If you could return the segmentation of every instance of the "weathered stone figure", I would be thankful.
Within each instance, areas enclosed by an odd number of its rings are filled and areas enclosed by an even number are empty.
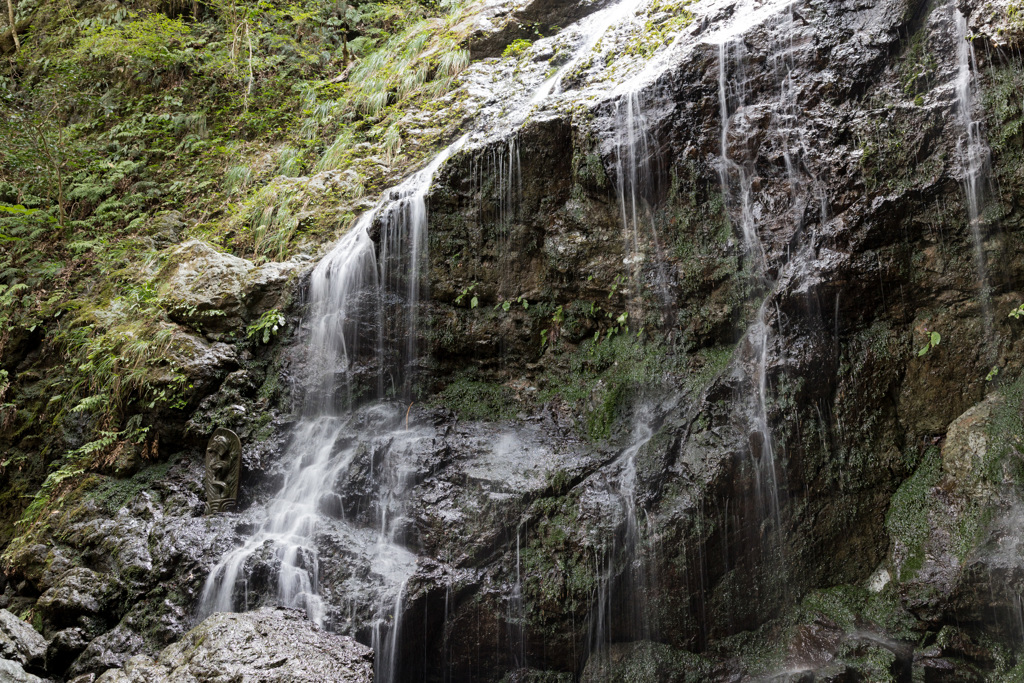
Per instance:
[[[205,480],[204,484],[207,500],[206,513],[210,514],[234,509],[237,500],[241,454],[241,446],[239,438],[234,432],[224,428],[217,428],[207,446],[205,458]]]

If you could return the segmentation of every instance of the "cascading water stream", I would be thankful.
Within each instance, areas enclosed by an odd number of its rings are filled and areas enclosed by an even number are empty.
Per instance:
[[[643,537],[637,501],[637,456],[654,435],[653,420],[649,409],[639,410],[630,444],[618,457],[615,464],[618,476],[607,484],[607,492],[619,505],[623,521],[599,561],[597,576],[596,598],[590,620],[588,651],[588,661],[596,662],[594,672],[598,680],[606,679],[610,675],[609,648],[617,638],[633,641],[649,640],[652,636],[646,594],[648,584],[645,558],[642,549]]]
[[[956,29],[958,72],[955,86],[958,108],[964,127],[964,136],[958,140],[958,151],[961,164],[968,217],[974,251],[976,273],[986,342],[990,341],[993,325],[984,241],[984,223],[983,214],[988,192],[991,152],[982,132],[982,123],[975,120],[973,112],[977,101],[976,84],[977,62],[974,47],[970,37],[966,18],[953,3],[951,7]]]
[[[562,82],[563,77],[580,64],[583,59],[595,48],[601,39],[610,28],[626,19],[642,4],[642,0],[620,0],[619,2],[586,18],[579,23],[579,30],[584,34],[584,39],[571,58],[537,89],[530,100],[530,104],[541,104],[549,95],[561,92]]]
[[[320,501],[332,495],[332,488],[339,475],[348,468],[356,454],[354,446],[337,454],[336,445],[344,432],[353,397],[353,366],[366,342],[376,343],[379,362],[383,364],[386,344],[379,331],[374,341],[374,327],[380,330],[384,308],[381,289],[402,297],[406,312],[404,338],[409,340],[406,352],[414,352],[418,332],[415,312],[420,296],[420,270],[425,258],[426,222],[425,196],[437,168],[465,143],[465,136],[437,156],[428,166],[385,195],[382,205],[364,215],[313,271],[309,288],[309,318],[312,322],[307,342],[307,386],[301,417],[284,458],[290,463],[281,491],[268,506],[263,524],[244,544],[226,554],[211,571],[203,588],[199,614],[247,609],[248,605],[239,601],[239,584],[244,592],[246,565],[252,557],[270,547],[276,559],[278,604],[305,610],[310,619],[321,624],[325,616],[323,602],[318,593],[319,562],[315,543]],[[369,229],[378,216],[382,224],[381,262],[379,268]],[[377,557],[391,554],[386,531],[382,530]],[[393,579],[395,562],[389,558],[389,571],[377,573]]]
[[[727,198],[733,198],[737,207],[747,255],[754,263],[754,272],[764,279],[762,286],[766,284],[767,258],[759,233],[754,211],[753,183],[755,172],[751,162],[746,163],[734,161],[729,154],[730,128],[734,114],[743,108],[745,94],[744,53],[742,40],[725,42],[719,45],[719,94],[722,125],[721,140],[721,179],[724,193]],[[748,439],[754,474],[756,503],[762,522],[772,520],[774,529],[778,529],[780,519],[777,467],[767,408],[768,380],[768,357],[771,329],[767,321],[768,295],[758,308],[756,319],[747,331],[746,338],[755,367],[752,379],[754,408]],[[730,65],[737,76],[729,83]]]
[[[745,117],[746,81],[745,47],[741,38],[731,37],[719,43],[719,101],[721,121],[720,177],[724,194],[733,214],[738,216],[756,287],[765,293],[745,337],[753,367],[751,381],[753,410],[751,415],[748,438],[754,477],[754,495],[762,529],[760,535],[764,553],[777,556],[783,552],[780,464],[772,434],[768,408],[769,396],[770,353],[773,330],[769,320],[776,293],[781,283],[800,275],[813,261],[813,249],[805,247],[789,253],[775,275],[769,265],[768,255],[760,234],[760,220],[755,187],[761,185],[756,166],[757,152],[749,147],[756,131],[743,128],[751,125]],[[811,194],[820,205],[819,222],[827,220],[828,202],[821,184],[806,167],[810,153],[803,141],[791,56],[793,48],[790,27],[795,25],[792,5],[787,3],[771,23],[788,37],[779,43],[771,61],[779,90],[777,99],[769,104],[772,133],[778,140],[786,170],[786,181],[792,215],[793,243],[802,237],[805,244],[813,243],[813,234],[809,239],[803,235],[806,221],[805,212],[812,200],[802,195]],[[732,146],[741,158],[734,158]],[[742,144],[733,143],[734,135]]]
[[[631,299],[636,297],[644,287],[642,267],[647,258],[642,245],[642,236],[648,235],[653,250],[655,290],[666,315],[673,305],[664,264],[666,260],[662,250],[653,210],[658,190],[656,184],[659,177],[655,145],[645,111],[641,92],[638,88],[628,90],[615,101],[615,146],[616,186],[625,246],[624,264],[629,274]]]
[[[611,676],[610,645],[617,640],[638,641],[653,639],[646,592],[649,585],[642,545],[643,538],[637,502],[636,457],[653,435],[651,419],[639,419],[636,425],[631,445],[619,456],[617,477],[608,484],[608,494],[618,500],[625,518],[597,569],[598,587],[590,622],[588,649],[588,672],[597,681]],[[615,102],[615,157],[618,200],[626,250],[625,262],[637,293],[642,289],[641,266],[645,259],[642,236],[649,234],[657,261],[656,286],[666,303],[670,300],[665,274],[659,269],[663,260],[652,206],[658,190],[653,186],[658,175],[654,155],[654,143],[643,105],[642,84],[651,79],[647,69],[623,86],[624,93]],[[767,409],[770,328],[766,314],[769,298],[765,299],[747,336],[756,364],[754,380],[756,409],[751,432],[751,448],[755,465],[757,508],[775,531],[772,552],[781,552],[779,485]],[[728,197],[732,174],[738,178],[743,233],[749,256],[757,261],[756,269],[763,275],[767,270],[767,258],[759,236],[753,201],[754,169],[751,165],[733,162],[728,154],[730,99],[726,65],[731,48],[738,77],[732,84],[732,97],[740,108],[744,101],[743,40],[731,40],[721,43],[720,93],[722,112],[722,181]],[[795,120],[792,86],[784,64],[789,52],[782,50],[779,70],[787,73],[780,87],[779,114]],[[798,152],[791,154],[786,136],[786,159],[794,201],[798,191]]]

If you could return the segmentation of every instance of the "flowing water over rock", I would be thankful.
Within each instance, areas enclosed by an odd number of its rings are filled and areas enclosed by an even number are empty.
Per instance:
[[[248,609],[248,583],[254,557],[270,563],[279,605],[304,609],[311,620],[322,625],[327,615],[320,591],[319,524],[345,524],[344,506],[333,489],[360,456],[361,442],[352,438],[353,406],[369,383],[360,375],[377,370],[376,397],[388,394],[408,399],[414,381],[418,350],[422,271],[428,257],[426,196],[437,169],[466,145],[466,135],[397,188],[386,192],[380,205],[364,215],[313,272],[309,288],[309,332],[307,344],[306,387],[301,422],[296,426],[285,459],[292,461],[281,490],[270,503],[258,530],[241,546],[226,555],[211,571],[203,590],[199,614]],[[380,462],[371,463],[376,479],[376,542],[368,553],[373,559],[370,572],[384,583],[372,628],[376,680],[390,682],[398,677],[403,603],[416,561],[402,539],[404,494],[409,484],[403,444],[420,436],[406,428],[391,427]],[[627,99],[624,152],[630,155],[619,166],[629,178],[620,181],[624,227],[636,231],[640,178],[647,160],[644,132],[633,119],[639,114],[634,95]],[[551,92],[561,90],[561,76],[594,47],[606,30],[634,11],[637,3],[626,1],[598,13],[575,28],[581,39],[575,56],[536,90],[530,104],[541,104]],[[506,230],[515,213],[518,195],[519,152],[513,136],[505,154],[496,157],[480,172],[494,174],[498,228]],[[631,457],[644,443],[639,442],[628,450],[618,492],[627,508],[626,556],[631,559],[638,540]],[[398,422],[394,408],[381,404],[373,421],[379,426]],[[370,234],[376,223],[380,223],[379,255]],[[369,348],[376,352],[369,370],[362,366]],[[605,628],[600,616],[594,634]],[[324,519],[333,510],[335,519]]]
[[[649,442],[655,431],[654,418],[651,407],[645,405],[635,416],[636,423],[630,444],[615,461],[611,470],[616,472],[615,479],[605,483],[604,492],[618,502],[622,523],[612,536],[597,561],[596,601],[590,615],[588,660],[594,680],[614,680],[608,660],[611,655],[613,644],[624,640],[628,642],[652,640],[651,613],[647,604],[649,585],[648,565],[651,549],[644,546],[646,538],[643,511],[638,509],[637,486],[637,455]]]
[[[975,110],[977,106],[977,91],[976,74],[978,70],[973,39],[969,34],[966,18],[955,6],[951,6],[956,28],[957,50],[957,78],[955,83],[957,107],[964,126],[964,135],[958,142],[958,152],[961,164],[969,225],[973,241],[976,273],[985,327],[985,342],[990,341],[992,330],[992,314],[991,293],[989,289],[987,258],[984,241],[986,228],[983,216],[986,201],[991,192],[990,181],[990,167],[991,151],[984,137],[981,121],[975,119]]]
[[[464,137],[438,155],[430,165],[387,194],[383,206],[366,213],[313,272],[310,285],[310,330],[307,348],[309,380],[301,419],[289,445],[291,464],[280,493],[270,503],[260,529],[241,546],[225,556],[211,572],[204,586],[200,614],[247,609],[247,563],[259,552],[273,552],[279,605],[305,609],[310,619],[321,624],[326,614],[319,593],[317,527],[336,481],[349,468],[358,453],[358,443],[339,448],[350,430],[357,366],[367,346],[377,351],[379,398],[386,389],[407,396],[416,351],[421,280],[420,268],[426,257],[426,207],[424,197],[439,166],[465,143]],[[403,586],[411,572],[412,556],[395,543],[393,504],[402,486],[401,479],[381,488],[374,569],[400,602]],[[402,326],[403,346],[389,353],[383,332],[383,317]],[[382,222],[380,268],[369,229],[375,220]],[[397,316],[389,298],[395,296],[401,301]],[[385,471],[402,471],[386,461]],[[395,432],[394,439],[407,438],[405,431]],[[378,623],[391,615],[390,611],[379,616]],[[387,648],[375,647],[378,658]],[[397,364],[380,362],[395,357]]]

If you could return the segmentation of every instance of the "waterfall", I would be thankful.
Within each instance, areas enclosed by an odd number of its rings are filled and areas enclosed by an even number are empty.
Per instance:
[[[255,561],[267,562],[276,576],[278,605],[303,609],[312,621],[323,625],[328,613],[319,589],[318,524],[331,523],[322,514],[325,508],[340,507],[333,485],[360,455],[358,440],[353,438],[352,406],[370,390],[379,400],[389,396],[408,399],[412,393],[419,356],[419,305],[424,296],[422,281],[428,258],[426,195],[436,172],[450,156],[464,147],[468,134],[437,155],[425,168],[385,193],[376,208],[364,214],[314,270],[310,281],[304,395],[300,420],[283,457],[287,470],[281,491],[270,501],[260,527],[241,545],[225,554],[210,572],[202,592],[198,615],[248,609],[249,573]],[[374,468],[382,473],[377,484],[375,540],[366,543],[371,555],[371,572],[385,583],[377,601],[372,629],[376,681],[383,683],[396,681],[401,665],[401,622],[408,583],[415,569],[415,556],[405,548],[400,532],[407,481],[403,455],[421,435],[405,426],[392,407],[380,405],[376,420],[389,440]],[[597,44],[604,32],[636,8],[636,0],[624,0],[581,21],[577,29],[583,36],[572,59],[555,75],[541,83],[530,99],[531,107],[542,103],[560,84],[561,76]],[[521,195],[518,143],[513,139],[493,166],[499,171],[498,208],[500,228],[508,231]],[[520,108],[509,115],[510,123],[522,123],[529,111]],[[372,228],[380,224],[379,254],[370,236]]]
[[[719,104],[722,123],[720,160],[720,173],[724,196],[738,214],[748,257],[754,264],[755,277],[761,278],[761,286],[770,292],[775,284],[767,281],[767,256],[760,238],[754,207],[754,158],[745,161],[736,161],[730,156],[729,137],[734,114],[743,110],[745,95],[744,52],[742,40],[719,44]],[[776,457],[768,415],[768,367],[771,329],[767,319],[770,296],[765,296],[747,333],[746,340],[754,367],[751,382],[754,406],[748,434],[748,444],[755,481],[754,493],[761,523],[771,522],[775,530],[780,529],[779,488]],[[730,65],[737,76],[729,81]]]
[[[653,249],[655,288],[662,307],[668,312],[673,306],[659,235],[653,212],[653,204],[657,197],[659,172],[656,146],[644,108],[643,96],[637,86],[627,91],[615,101],[615,160],[616,186],[625,250],[624,264],[629,273],[631,298],[635,299],[644,287],[642,267],[647,258],[641,243],[641,236],[646,233],[650,238]]]
[[[746,117],[746,53],[742,38],[733,34],[718,42],[719,60],[718,85],[721,122],[719,172],[724,196],[731,215],[738,217],[754,284],[764,296],[744,337],[752,370],[748,373],[751,405],[747,439],[754,480],[754,493],[763,555],[780,560],[784,566],[782,507],[784,469],[774,440],[769,416],[771,355],[773,340],[773,312],[780,327],[782,316],[775,302],[783,284],[812,266],[814,234],[806,235],[808,208],[817,203],[819,223],[828,220],[828,202],[823,185],[808,166],[812,153],[806,147],[799,122],[798,89],[793,77],[792,60],[792,27],[796,25],[791,3],[786,3],[767,25],[784,34],[767,66],[774,70],[778,93],[774,101],[767,102],[772,136],[778,139],[785,170],[784,180],[790,206],[791,244],[803,245],[790,252],[789,246],[782,264],[771,263],[761,236],[761,215],[757,194],[768,179],[760,178],[757,166],[758,150],[751,148],[756,130]]]
[[[958,108],[964,127],[964,136],[958,140],[958,150],[962,171],[968,218],[974,250],[975,264],[986,342],[990,340],[993,325],[986,257],[984,247],[984,221],[983,216],[988,188],[991,153],[983,135],[981,121],[974,121],[973,110],[977,102],[976,85],[977,62],[974,47],[969,35],[966,17],[953,4],[952,8],[956,30],[958,71],[955,87]]]
[[[326,613],[318,588],[319,564],[315,537],[321,502],[332,497],[334,483],[358,454],[354,445],[337,453],[336,447],[347,428],[355,390],[354,366],[367,345],[375,351],[381,369],[392,352],[401,360],[387,388],[383,369],[378,370],[377,391],[379,399],[387,389],[408,392],[418,335],[417,309],[421,294],[421,271],[426,258],[426,195],[435,171],[466,142],[465,136],[436,156],[428,166],[389,192],[375,209],[365,213],[314,270],[309,284],[309,331],[306,347],[306,389],[300,422],[296,427],[284,458],[289,464],[282,489],[270,503],[261,527],[242,545],[227,553],[213,568],[203,587],[199,615],[246,609],[247,563],[256,555],[272,548],[277,576],[277,602],[284,606],[304,609],[311,620],[322,625]],[[396,560],[386,513],[382,513],[376,573],[401,586],[405,579],[396,577],[396,568],[410,565]],[[382,330],[385,314],[400,318],[405,348],[393,352]],[[381,221],[381,254],[379,264],[369,232],[375,220]],[[384,298],[399,297],[404,316],[396,316]],[[395,487],[382,487],[382,496],[391,494]],[[389,502],[384,499],[377,508],[387,511]]]

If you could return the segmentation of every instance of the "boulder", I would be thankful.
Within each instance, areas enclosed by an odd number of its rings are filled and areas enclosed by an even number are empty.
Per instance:
[[[0,613],[0,658],[14,661],[21,665],[27,665],[40,666],[46,651],[46,643],[43,637],[30,625],[4,608]]]
[[[54,585],[43,593],[36,605],[46,620],[57,627],[74,625],[81,616],[102,616],[107,605],[118,596],[119,591],[116,580],[107,574],[101,574],[83,567],[79,567],[66,571]]]
[[[998,394],[994,394],[972,407],[951,423],[946,434],[946,440],[942,447],[942,469],[948,481],[963,492],[979,496],[984,496],[992,493],[983,489],[991,489],[993,482],[984,482],[983,468],[989,447],[988,431],[992,421],[993,410],[1003,403],[1004,399]]]
[[[216,250],[213,246],[200,240],[190,240],[173,248],[156,278],[158,290],[174,320],[207,333],[224,333],[237,330],[250,320],[273,308],[286,306],[290,297],[290,282],[304,265],[297,259],[281,263],[269,263],[259,266],[248,260]]]
[[[198,683],[229,680],[239,683],[259,683],[314,681],[332,681],[338,683],[368,683],[372,681],[372,651],[350,638],[327,633],[308,621],[298,612],[279,609],[266,609],[242,614],[218,613],[210,616],[178,642],[164,649],[155,660],[143,655],[131,658],[122,669],[109,670],[97,679],[97,683]]]
[[[45,660],[45,667],[47,672],[61,677],[68,669],[76,658],[81,654],[88,644],[88,637],[83,629],[75,627],[66,629],[57,633],[50,642],[47,648]]]
[[[118,627],[91,641],[69,670],[69,676],[81,676],[89,674],[98,674],[110,669],[123,667],[127,660],[143,650],[143,640],[139,635],[119,624]]]
[[[44,680],[36,676],[25,671],[23,667],[15,661],[4,659],[0,659],[0,681],[4,681],[4,683],[44,683]]]

